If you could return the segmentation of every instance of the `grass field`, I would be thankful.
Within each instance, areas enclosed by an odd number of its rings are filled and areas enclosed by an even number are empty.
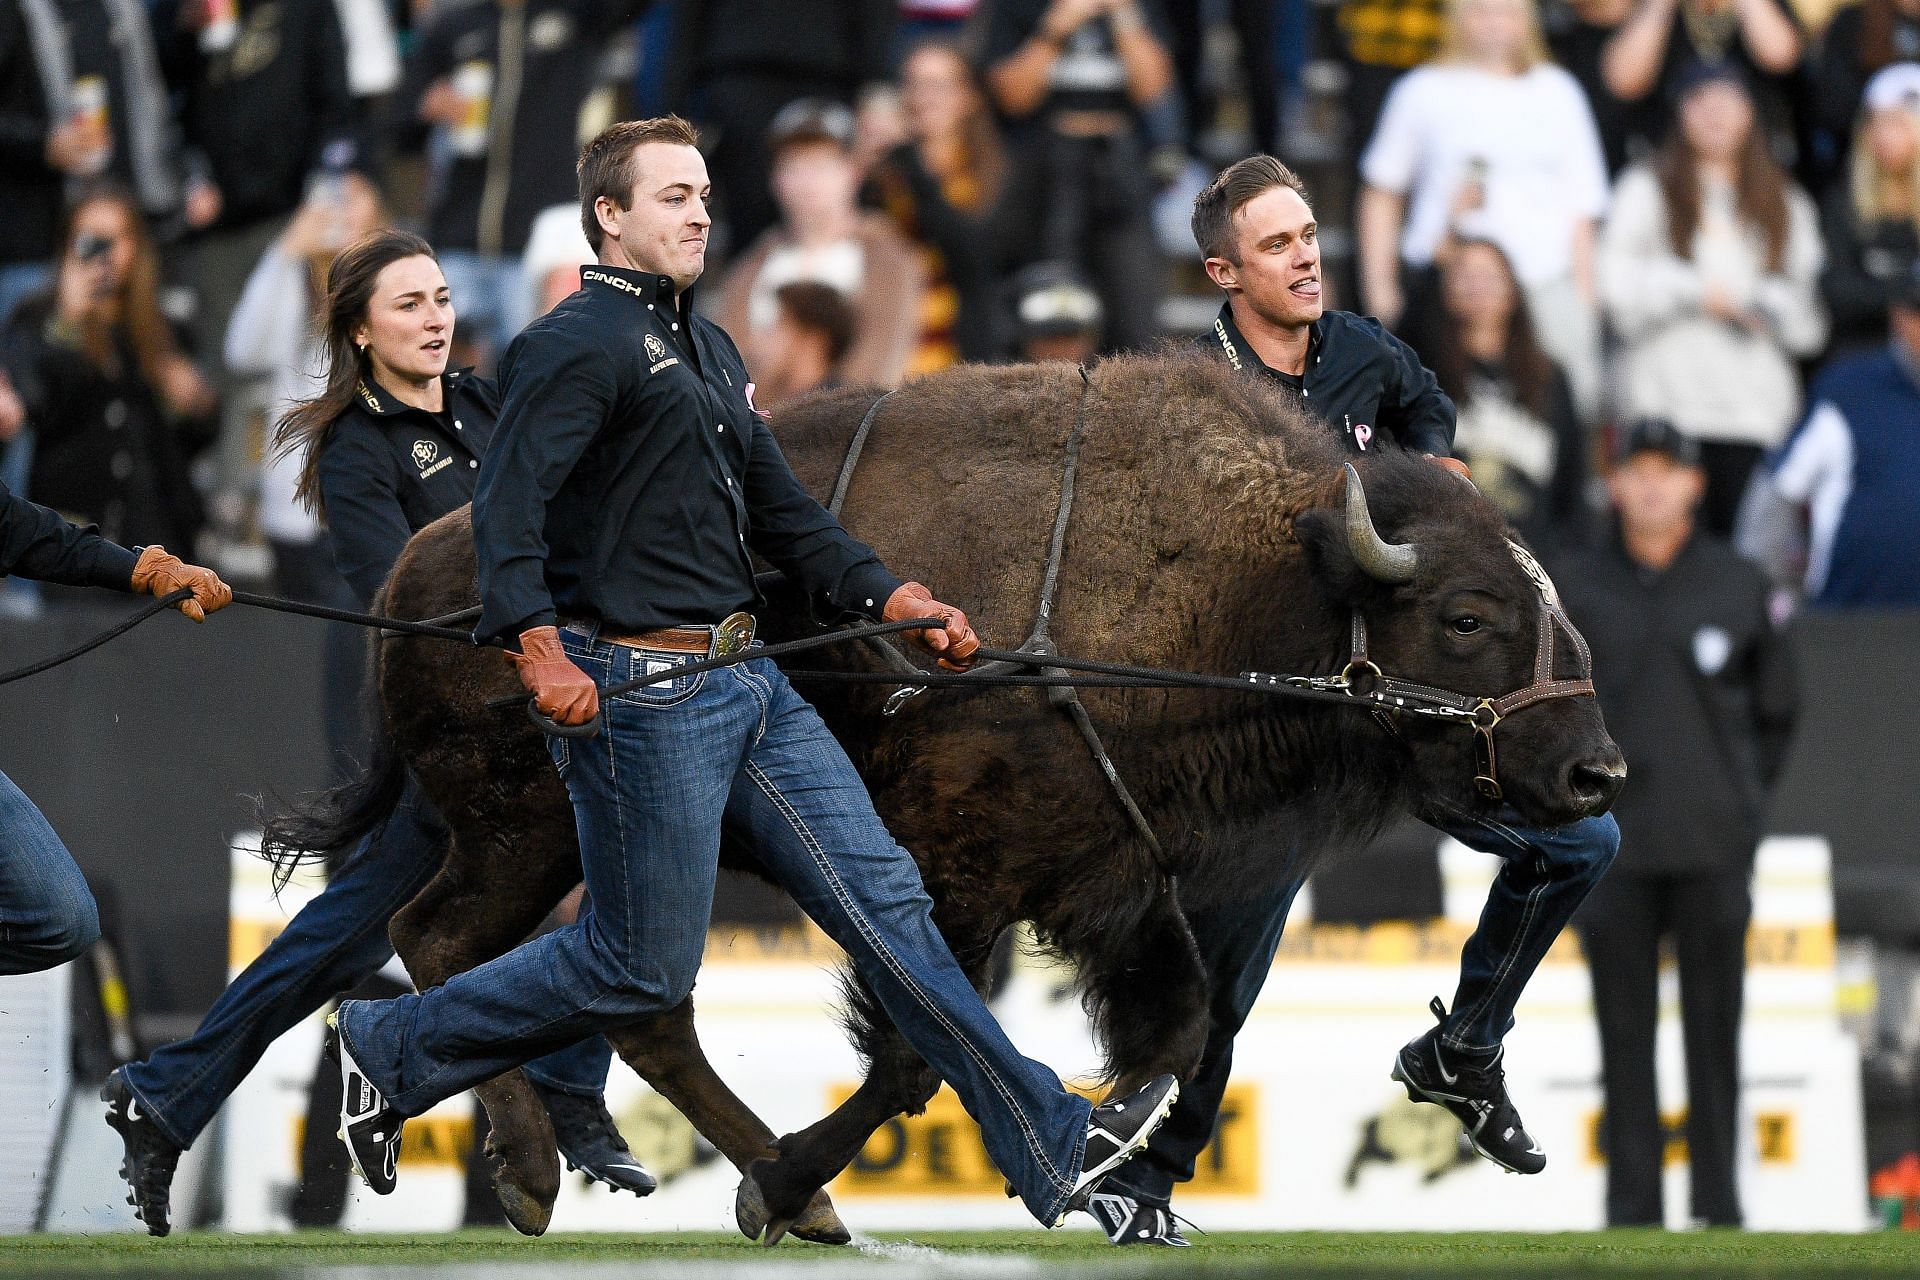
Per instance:
[[[1190,1250],[1114,1250],[1091,1232],[987,1232],[886,1236],[842,1250],[785,1243],[772,1251],[721,1235],[573,1235],[524,1240],[502,1232],[468,1232],[431,1235],[316,1233],[267,1237],[190,1233],[161,1241],[135,1236],[28,1236],[0,1238],[0,1277],[170,1275],[224,1280],[393,1278],[475,1280],[514,1277],[725,1277],[762,1278],[851,1276],[1014,1280],[1028,1276],[1102,1276],[1449,1277],[1497,1276],[1920,1277],[1920,1234],[1887,1233],[1857,1236],[1626,1232],[1538,1235],[1507,1233],[1454,1234],[1214,1233]]]

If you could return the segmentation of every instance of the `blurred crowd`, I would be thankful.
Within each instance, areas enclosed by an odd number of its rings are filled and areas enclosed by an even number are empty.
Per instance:
[[[189,547],[234,575],[322,599],[332,590],[324,537],[266,442],[286,402],[310,393],[315,304],[330,254],[366,229],[393,223],[419,229],[438,250],[458,311],[462,361],[486,369],[519,328],[573,288],[587,251],[573,208],[575,147],[612,118],[675,111],[698,123],[716,184],[716,239],[702,301],[748,353],[765,407],[827,382],[892,384],[960,360],[1083,359],[1203,327],[1212,298],[1184,223],[1191,196],[1224,162],[1268,149],[1308,174],[1323,227],[1330,304],[1375,315],[1413,344],[1460,407],[1459,448],[1481,485],[1538,544],[1581,543],[1606,524],[1602,464],[1627,424],[1659,418],[1700,444],[1704,524],[1763,560],[1781,591],[1839,607],[1920,601],[1920,400],[1920,0],[1506,0],[0,0],[0,479],[119,540]],[[0,609],[38,608],[15,582]]]

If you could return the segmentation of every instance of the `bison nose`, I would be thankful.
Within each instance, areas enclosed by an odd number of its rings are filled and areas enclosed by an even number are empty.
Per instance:
[[[1589,816],[1597,816],[1606,812],[1617,796],[1627,777],[1626,764],[1616,745],[1609,744],[1609,749],[1603,754],[1576,762],[1570,768],[1567,783],[1569,792],[1578,806]]]

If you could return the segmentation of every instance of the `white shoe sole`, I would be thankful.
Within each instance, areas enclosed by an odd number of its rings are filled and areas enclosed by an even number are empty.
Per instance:
[[[1073,1203],[1084,1192],[1095,1186],[1106,1175],[1146,1146],[1178,1100],[1180,1089],[1176,1078],[1167,1092],[1156,1105],[1148,1120],[1123,1147],[1091,1169],[1083,1169],[1073,1194],[1069,1199],[1069,1208],[1061,1213],[1051,1226],[1058,1227],[1064,1224],[1069,1214],[1079,1207]]]
[[[375,1194],[388,1195],[396,1189],[397,1181],[383,1189],[370,1178],[362,1164],[357,1148],[347,1137],[345,1131],[349,1123],[348,1108],[350,1077],[357,1074],[362,1080],[366,1079],[365,1073],[353,1059],[338,1026],[338,1009],[326,1017],[326,1024],[333,1034],[341,1077],[340,1125],[335,1134],[345,1148],[354,1171]]]

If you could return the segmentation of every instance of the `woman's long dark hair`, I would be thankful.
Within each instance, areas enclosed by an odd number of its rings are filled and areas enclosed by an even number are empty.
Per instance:
[[[1789,231],[1788,177],[1767,148],[1766,129],[1757,112],[1737,164],[1736,207],[1743,224],[1760,229],[1766,246],[1766,270],[1777,273],[1784,265]],[[1653,161],[1653,171],[1665,199],[1670,244],[1678,257],[1690,261],[1701,216],[1702,195],[1698,165],[1677,114],[1668,139]]]
[[[295,406],[281,417],[272,444],[279,456],[303,455],[296,495],[312,512],[325,516],[318,480],[318,462],[339,420],[359,394],[360,385],[367,372],[367,356],[353,342],[353,331],[366,320],[379,273],[392,263],[416,256],[436,257],[431,246],[416,234],[391,229],[373,232],[345,248],[334,259],[328,271],[325,296],[319,311],[325,331],[325,386],[318,395]]]
[[[1518,404],[1540,420],[1550,420],[1553,409],[1556,364],[1538,341],[1525,293],[1505,252],[1490,239],[1461,238],[1452,252],[1459,253],[1470,247],[1492,251],[1504,270],[1514,300],[1506,329],[1502,363]],[[1442,389],[1457,403],[1464,404],[1469,397],[1470,357],[1460,339],[1462,327],[1446,308],[1444,269],[1432,287],[1429,322],[1418,325],[1424,339],[1418,345],[1421,356],[1434,373]]]

